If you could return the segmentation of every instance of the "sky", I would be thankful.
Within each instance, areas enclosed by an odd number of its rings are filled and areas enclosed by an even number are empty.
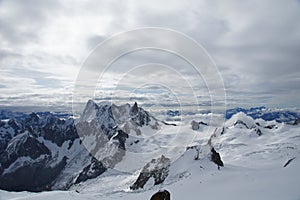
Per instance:
[[[177,31],[195,40],[205,49],[217,67],[224,84],[227,107],[250,107],[263,105],[269,107],[300,107],[300,22],[300,0],[255,0],[247,1],[221,0],[157,1],[159,0],[145,1],[134,0],[120,1],[112,0],[108,1],[52,0],[37,1],[33,0],[0,0],[0,107],[52,110],[67,110],[71,108],[75,83],[84,63],[101,42],[119,33],[145,27],[158,27]],[[195,75],[191,67],[179,58],[167,52],[150,50],[144,50],[126,55],[113,64],[110,71],[97,83],[94,98],[99,101],[113,98],[124,101],[130,100],[159,107],[168,104],[175,104],[180,100],[180,104],[193,104],[210,105],[210,96],[204,79]],[[130,67],[146,65],[129,72]],[[176,70],[171,72],[166,66],[172,66]],[[160,63],[149,67],[146,63]],[[145,82],[145,74],[152,78]],[[192,91],[198,91],[195,99]],[[167,38],[156,38],[162,42]],[[116,69],[121,69],[122,73]]]

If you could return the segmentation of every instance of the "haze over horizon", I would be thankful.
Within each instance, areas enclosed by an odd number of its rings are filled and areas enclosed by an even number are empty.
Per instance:
[[[48,0],[42,1],[0,0],[0,108],[8,108],[15,110],[71,111],[73,90],[76,79],[84,61],[98,44],[118,33],[144,27],[157,27],[175,30],[184,34],[193,39],[203,46],[216,64],[223,80],[227,99],[227,107],[253,107],[260,106],[286,108],[300,107],[300,60],[299,56],[300,48],[300,24],[296,22],[300,17],[300,0],[274,1],[269,0],[261,1],[222,1],[194,0],[186,2],[179,1],[154,1],[148,2],[132,1],[69,1]],[[198,90],[202,94],[198,96],[200,106],[210,107],[210,98],[208,89],[203,79],[195,79],[195,75],[188,65],[176,56],[163,52],[146,50],[139,52],[135,52],[120,59],[112,66],[112,70],[100,80],[96,88],[95,97],[97,101],[114,99],[117,103],[134,102],[161,107],[178,103],[175,91],[179,91],[183,105],[195,104],[190,99],[193,90]],[[165,68],[153,65],[151,70],[143,68],[123,76],[118,69],[125,69],[130,66],[139,66],[148,63],[158,63],[173,66],[178,70],[171,74]],[[138,87],[138,81],[144,79],[144,75],[152,73],[153,79],[171,80],[172,88],[151,84]],[[183,80],[190,80],[192,90],[190,92],[179,80],[182,74],[186,75]],[[127,82],[120,82],[117,77],[126,78]],[[157,38],[158,42],[164,42],[167,38]]]

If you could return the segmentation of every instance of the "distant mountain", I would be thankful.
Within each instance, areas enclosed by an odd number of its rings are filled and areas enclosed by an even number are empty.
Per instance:
[[[22,120],[32,113],[15,112],[5,109],[4,110],[0,110],[0,120],[11,119],[12,119]],[[40,116],[49,116],[49,115],[57,117],[63,119],[67,119],[71,117],[72,115],[68,113],[55,112],[51,112],[48,111],[44,112],[36,112],[34,113]]]
[[[182,115],[180,114],[182,113],[178,110],[172,111],[174,110],[168,110],[166,113],[167,115],[173,117]]]
[[[0,110],[0,120],[9,119],[16,119],[20,120],[25,118],[27,115],[27,114],[20,112],[14,112],[7,110]]]
[[[289,123],[294,123],[295,120],[299,120],[300,118],[300,112],[298,111],[293,111],[281,109],[272,109],[264,107],[257,107],[253,108],[247,109],[240,108],[236,108],[227,110],[226,113],[226,119],[230,119],[232,116],[240,112],[242,112],[249,116],[250,116],[255,119],[259,119],[260,118],[265,120],[270,121],[274,120],[280,123],[282,122]]]

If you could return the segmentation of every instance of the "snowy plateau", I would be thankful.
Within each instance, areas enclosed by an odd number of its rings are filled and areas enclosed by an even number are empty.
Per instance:
[[[197,113],[184,114],[177,111],[168,111],[166,115],[159,113],[150,113],[136,104],[112,105],[102,103],[98,104],[91,100],[87,104],[80,119],[74,120],[71,115],[59,113],[43,112],[29,114],[6,111],[0,111],[0,200],[46,200],[50,199],[63,200],[69,199],[76,200],[86,199],[95,200],[110,200],[114,199],[131,200],[150,199],[153,194],[160,190],[165,189],[171,192],[171,200],[179,200],[188,198],[198,200],[202,199],[283,200],[300,200],[300,117],[299,110],[270,109],[263,107],[248,109],[237,108],[228,110],[225,114]],[[217,165],[211,161],[211,150],[212,146],[219,153],[224,164],[219,171]]]

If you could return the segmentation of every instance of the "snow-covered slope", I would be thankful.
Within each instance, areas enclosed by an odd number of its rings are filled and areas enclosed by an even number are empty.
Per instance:
[[[258,199],[264,200],[287,199],[294,200],[299,199],[300,194],[299,187],[300,178],[299,171],[300,161],[299,156],[295,159],[285,168],[281,165],[274,165],[268,168],[252,167],[244,167],[242,162],[237,165],[226,163],[224,168],[219,171],[213,163],[206,159],[197,160],[191,159],[194,152],[190,151],[185,154],[181,161],[174,163],[172,169],[182,173],[169,178],[166,183],[145,190],[141,190],[133,192],[126,189],[126,185],[132,182],[130,176],[120,175],[108,174],[101,179],[88,181],[88,182],[75,190],[63,192],[59,191],[45,192],[36,194],[26,192],[16,193],[0,191],[1,198],[7,200],[17,199],[36,200],[40,199],[75,200],[87,199],[96,200],[108,200],[113,199],[132,200],[149,199],[154,193],[163,188],[168,190],[171,194],[171,200],[179,200],[187,198],[192,199],[202,199],[202,198],[214,200],[221,199],[227,200],[238,199],[249,200]]]
[[[103,199],[107,200],[114,199],[130,200],[141,199],[150,199],[151,195],[163,188],[170,192],[172,200],[188,198],[193,199],[261,199],[265,200],[284,199],[300,199],[300,193],[299,187],[300,181],[300,125],[263,120],[258,118],[254,119],[243,112],[234,114],[225,122],[223,127],[215,127],[216,122],[209,121],[211,114],[186,116],[183,121],[176,122],[177,126],[166,126],[160,121],[148,114],[133,115],[136,106],[125,105],[121,106],[111,106],[99,105],[94,113],[91,108],[86,113],[85,123],[100,124],[92,121],[104,115],[97,117],[98,109],[104,109],[107,116],[120,116],[103,126],[110,127],[114,130],[125,130],[129,126],[128,137],[123,143],[127,153],[122,156],[122,160],[116,164],[116,168],[107,170],[101,175],[72,186],[68,192],[57,191],[37,193],[22,192],[18,193],[0,191],[0,199]],[[152,177],[148,180],[143,189],[133,191],[129,188],[137,181],[143,169],[133,170],[137,165],[142,166],[154,159],[160,158],[162,154],[171,159],[171,165],[162,165],[166,168],[167,176],[163,183],[155,186]],[[218,170],[217,166],[210,160],[210,152],[212,146],[220,153],[225,166]],[[191,121],[202,122],[208,124],[196,130],[192,130]],[[151,120],[144,126],[139,126],[137,122],[147,122],[145,115]],[[117,132],[107,132],[113,139]],[[73,146],[77,149],[79,144],[74,140]],[[161,166],[154,163],[150,169]],[[71,165],[66,168],[75,169],[76,165]],[[134,121],[143,116],[143,121]],[[178,152],[178,156],[171,155]],[[216,119],[222,119],[219,115]],[[157,127],[151,127],[157,123]],[[61,178],[67,177],[62,174]],[[140,135],[136,128],[140,130]]]

